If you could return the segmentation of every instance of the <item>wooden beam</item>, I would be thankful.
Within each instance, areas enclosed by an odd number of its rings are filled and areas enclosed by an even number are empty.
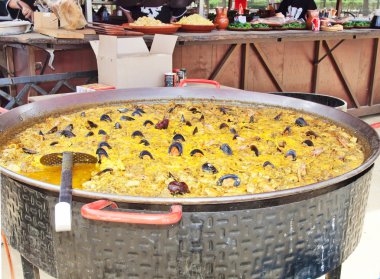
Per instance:
[[[348,94],[348,95],[353,102],[357,108],[360,108],[360,104],[355,95],[354,96],[354,92],[351,87],[347,77],[346,76],[342,70],[342,68],[332,52],[327,42],[324,39],[323,44],[327,52],[333,63],[334,67],[336,70],[336,72],[340,78],[340,79]]]
[[[253,43],[250,44],[253,50],[257,53],[258,57],[259,58],[267,73],[270,77],[272,81],[280,92],[284,92],[283,86],[276,77],[274,73],[273,74],[273,70],[270,65],[270,62],[266,57],[260,47]]]
[[[242,46],[241,51],[242,49],[241,56],[241,70],[240,89],[246,90],[248,87],[248,55],[249,47],[247,47],[247,44],[242,44]]]
[[[236,50],[237,44],[232,44],[229,48],[225,54],[222,59],[211,74],[208,79],[213,80],[217,79],[218,76],[231,56]]]
[[[343,2],[342,0],[337,0],[336,5],[336,9],[337,11],[336,16],[338,16],[338,18],[341,14],[343,5],[342,1]]]
[[[373,53],[372,58],[372,62],[370,74],[369,89],[369,105],[371,106],[373,105],[375,92],[374,93],[376,82],[376,77],[378,77],[379,76],[377,64],[378,58],[379,42],[379,38],[375,38],[377,39],[374,39]]]
[[[314,60],[313,65],[312,80],[312,84],[311,92],[316,93],[318,88],[317,89],[318,83],[318,75],[319,57],[321,41],[315,41],[314,46]]]

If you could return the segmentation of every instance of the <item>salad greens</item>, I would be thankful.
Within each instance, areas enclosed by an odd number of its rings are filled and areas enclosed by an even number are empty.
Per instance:
[[[354,27],[355,23],[351,21],[343,23],[343,27],[350,28]]]
[[[288,23],[283,25],[282,28],[295,29],[305,29],[306,27],[306,23],[296,22],[291,22],[293,23]]]
[[[354,26],[357,27],[370,27],[371,23],[368,21],[356,21],[355,23],[354,21]]]
[[[236,23],[231,23],[227,26],[230,28],[248,29],[252,28],[250,23],[246,23],[234,22]]]
[[[256,23],[251,26],[254,28],[268,28],[269,30],[270,26],[267,24],[260,23]]]

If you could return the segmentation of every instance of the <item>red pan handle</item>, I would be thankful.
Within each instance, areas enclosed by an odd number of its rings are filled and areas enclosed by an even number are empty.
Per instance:
[[[179,83],[178,87],[184,87],[185,84],[190,83],[198,83],[209,84],[213,85],[217,88],[220,88],[220,83],[216,81],[212,80],[202,79],[184,79]]]
[[[378,128],[380,128],[380,122],[375,122],[377,123],[370,124],[371,127],[375,129]]]
[[[7,112],[8,110],[4,108],[0,107],[0,114]]]
[[[101,221],[112,222],[127,223],[138,224],[161,225],[165,225],[176,224],[181,220],[182,216],[182,205],[172,205],[169,213],[163,213],[158,214],[146,213],[124,212],[101,210],[109,205],[113,208],[118,208],[117,204],[111,201],[105,200],[99,200],[85,205],[81,209],[81,213],[83,217],[88,219]]]

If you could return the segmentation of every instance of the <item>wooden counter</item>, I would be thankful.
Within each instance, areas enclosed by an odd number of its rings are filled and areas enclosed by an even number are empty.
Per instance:
[[[379,46],[380,30],[366,29],[353,29],[340,32],[284,31],[250,31],[246,32],[230,31],[214,31],[210,33],[176,33],[179,37],[173,56],[173,68],[187,68],[187,77],[214,79],[227,86],[253,91],[268,92],[314,92],[338,97],[347,101],[351,113],[357,115],[380,113],[380,91]],[[0,44],[25,49],[29,47],[40,50],[48,49],[63,50],[60,54],[62,60],[54,62],[56,70],[62,68],[66,71],[70,63],[70,69],[90,70],[96,68],[95,58],[89,46],[88,41],[97,37],[91,36],[84,39],[56,39],[38,34],[33,33],[15,36],[0,36]],[[32,63],[38,63],[41,56],[36,56],[35,62],[31,61],[29,67],[34,68]],[[153,36],[145,36],[146,41],[151,41]],[[16,76],[29,74],[16,72]],[[45,66],[46,73],[50,73],[49,68]],[[14,61],[14,67],[21,62]],[[13,61],[17,59],[13,53]],[[67,65],[61,68],[61,63]],[[16,56],[20,54],[18,50]],[[28,73],[33,75],[32,71]]]

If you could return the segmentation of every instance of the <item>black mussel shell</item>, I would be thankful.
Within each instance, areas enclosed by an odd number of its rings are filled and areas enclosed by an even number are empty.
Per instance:
[[[185,125],[186,124],[188,126],[192,126],[192,123],[190,121],[186,121]]]
[[[227,114],[227,109],[223,107],[220,107],[219,109],[220,113],[221,111],[224,115]]]
[[[24,153],[29,154],[37,154],[38,152],[34,150],[28,148],[24,148],[24,146],[22,149]]]
[[[238,187],[239,186],[241,181],[240,180],[238,176],[234,174],[228,174],[226,175],[225,175],[219,178],[217,182],[217,186],[222,186],[223,183],[225,179],[232,179],[234,180],[234,184],[232,184],[236,187]]]
[[[234,140],[235,140],[239,137],[241,137],[237,134],[234,134],[233,139]]]
[[[111,168],[108,168],[104,169],[95,174],[97,176],[101,175],[108,172],[112,173],[113,171],[113,169]]]
[[[181,143],[176,141],[177,142],[172,143],[169,147],[168,152],[170,155],[179,156],[181,156],[183,152],[183,148]]]
[[[89,120],[87,122],[90,128],[96,128],[99,126],[97,124]]]
[[[120,108],[116,110],[121,113],[125,113],[129,111],[129,109],[127,108]]]
[[[142,109],[137,107],[135,110],[135,112],[137,112],[141,114],[147,113]]]
[[[165,118],[162,121],[158,122],[155,126],[156,129],[167,129],[169,124],[169,119]]]
[[[274,166],[270,161],[266,161],[263,163],[263,167],[270,166],[273,168],[274,168]]]
[[[98,144],[98,148],[106,147],[110,149],[112,149],[112,148],[107,142],[103,141]]]
[[[132,138],[139,137],[143,138],[144,136],[142,132],[137,130],[138,131],[134,131],[131,136]]]
[[[195,127],[192,133],[192,135],[196,135],[194,134],[198,133],[198,129],[199,128]]]
[[[58,127],[56,126],[54,126],[54,127],[44,134],[52,134],[58,131]]]
[[[282,113],[281,111],[277,116],[274,117],[274,120],[279,121],[281,119]]]
[[[311,131],[308,131],[306,132],[306,136],[314,137],[315,138],[319,137],[319,135],[313,131],[309,130]]]
[[[201,113],[197,108],[193,107],[188,110],[190,111],[194,114],[199,113]]]
[[[258,149],[255,145],[251,145],[250,147],[251,151],[253,151],[257,158],[259,155],[259,151]]]
[[[146,120],[143,124],[143,126],[152,125],[154,125],[154,123],[150,120]]]
[[[199,119],[199,121],[203,121],[205,119],[203,113]]]
[[[296,153],[295,150],[291,149],[287,151],[285,155],[285,157],[287,157],[291,156],[293,161],[295,161],[297,156],[296,157]]]
[[[254,117],[255,116],[251,115],[249,121],[249,123],[254,123]]]
[[[232,134],[237,134],[237,132],[235,128],[231,128],[230,131]]]
[[[58,144],[60,142],[56,141],[54,141],[50,143],[50,146],[54,146]]]
[[[192,156],[204,156],[204,153],[199,149],[195,149],[191,151],[190,154]]]
[[[182,114],[180,119],[180,123],[181,122],[185,123],[186,121],[184,115]]]
[[[222,144],[220,147],[221,150],[227,155],[232,155],[233,153],[231,147],[227,144]]]
[[[116,130],[117,129],[121,129],[122,127],[120,123],[118,122],[116,122],[114,126]]]
[[[84,136],[87,137],[92,136],[95,134],[91,131],[89,132]]]
[[[98,134],[107,135],[107,134],[104,130],[100,129],[98,132]]]
[[[80,116],[83,117],[87,116],[86,115],[86,113],[85,112],[81,112]]]
[[[184,182],[176,181],[171,181],[168,185],[168,189],[172,195],[174,195],[181,194],[181,195],[186,193],[190,193],[190,191],[188,185]]]
[[[177,104],[176,103],[173,107],[169,108],[167,112],[170,113],[172,113],[175,109],[176,108],[180,106]]]
[[[61,135],[68,138],[76,137],[76,135],[70,131],[68,130],[62,130],[61,132],[60,130],[60,135]]]
[[[211,173],[213,174],[218,173],[218,171],[212,164],[208,163],[204,163],[202,166],[202,170],[205,172]]]
[[[132,121],[136,120],[132,117],[123,115],[123,116],[120,117],[120,120],[125,121]]]
[[[229,128],[229,125],[225,123],[221,123],[223,124],[220,124],[219,129],[228,128]]]
[[[310,146],[314,146],[313,142],[310,140],[306,140],[302,142],[304,145]]]
[[[304,118],[300,117],[298,118],[297,118],[295,122],[297,125],[301,127],[308,126],[308,124]]]
[[[98,163],[102,164],[101,163],[101,160],[102,156],[106,156],[104,157],[109,158],[108,154],[105,149],[101,148],[98,148],[96,151],[97,156],[98,154]]]
[[[64,130],[68,131],[72,132],[70,131],[73,131],[74,127],[73,124],[70,124],[64,128]]]
[[[291,131],[291,127],[289,126],[287,126],[282,133],[282,135],[290,135]]]
[[[139,144],[143,144],[144,146],[148,146],[151,144],[147,141],[149,140],[143,139],[139,142]]]
[[[112,120],[109,115],[105,114],[104,114],[100,117],[100,121],[112,122]]]
[[[180,134],[175,134],[173,137],[173,141],[180,141],[185,142],[185,138]]]
[[[141,159],[145,158],[143,157],[145,156],[147,156],[150,157],[153,161],[154,159],[152,155],[149,151],[145,150],[144,150],[140,152],[139,157]]]
[[[38,134],[38,135],[43,136],[44,136],[43,132],[40,130]]]
[[[135,116],[137,115],[141,117],[142,115],[142,113],[138,110],[137,109],[133,112],[132,113],[132,114],[130,115]]]

